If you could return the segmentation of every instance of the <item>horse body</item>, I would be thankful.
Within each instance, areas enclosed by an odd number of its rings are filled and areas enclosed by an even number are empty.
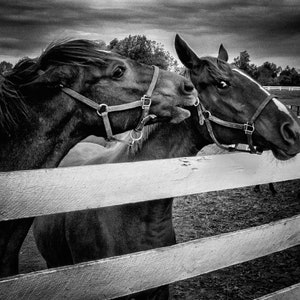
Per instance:
[[[171,245],[176,242],[172,221],[172,198],[132,204],[36,218],[34,225],[34,233],[38,247],[49,267],[53,267],[139,251],[149,249]],[[223,49],[220,50],[218,59],[213,60],[209,58],[199,59],[183,41],[177,41],[177,51],[184,65],[191,69],[191,78],[198,90],[201,102],[211,113],[231,122],[246,122],[266,96],[265,92],[253,82],[244,82],[245,77],[231,68],[223,59],[227,59]],[[119,144],[107,149],[94,158],[89,157],[83,164],[110,163],[150,159],[178,157],[195,155],[203,146],[214,142],[203,122],[203,113],[197,113],[196,109],[191,109],[192,117],[177,125],[155,126],[148,130],[143,140],[138,143],[133,150]],[[256,146],[271,149],[278,158],[285,159],[294,155],[300,151],[300,127],[296,120],[289,113],[279,109],[275,103],[269,103],[261,113],[256,125],[258,129],[252,137]],[[212,124],[215,138],[225,144],[246,143],[247,139],[243,131],[226,127],[219,124]],[[121,299],[168,299],[168,287],[164,286],[157,289],[141,292]],[[291,130],[288,138],[285,131]]]
[[[129,104],[137,100],[146,94],[153,77],[153,68],[122,57],[114,53],[102,52],[96,43],[84,40],[75,40],[52,45],[37,59],[25,59],[18,63],[11,72],[1,79],[0,100],[0,171],[7,171],[57,167],[62,158],[76,143],[90,135],[106,136],[104,121],[100,118],[95,109],[101,104],[112,105]],[[157,115],[157,121],[170,121],[177,122],[189,116],[189,112],[176,105],[193,105],[196,93],[192,84],[181,76],[165,71],[161,71],[156,78],[156,84],[152,92],[152,104],[149,108],[149,113]],[[23,241],[33,220],[33,218],[0,222],[0,277],[12,275],[18,273],[18,254]],[[111,128],[114,133],[119,133],[137,127],[142,114],[141,107],[136,106],[129,110],[126,105],[126,111],[120,111],[109,113]],[[82,104],[82,97],[86,100]]]

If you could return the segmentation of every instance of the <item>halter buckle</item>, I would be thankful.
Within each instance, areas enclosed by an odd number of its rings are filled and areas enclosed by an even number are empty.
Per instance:
[[[149,108],[151,104],[152,100],[150,99],[152,98],[146,95],[145,95],[141,98],[142,104],[142,109]]]
[[[97,113],[101,118],[103,115],[103,113],[107,113],[108,111],[108,105],[106,104],[100,104],[98,108],[97,109]]]
[[[244,124],[244,131],[246,135],[252,135],[255,129],[254,124],[251,124],[247,122],[247,123]]]

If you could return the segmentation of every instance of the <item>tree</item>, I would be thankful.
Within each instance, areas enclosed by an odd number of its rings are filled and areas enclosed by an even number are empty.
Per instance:
[[[143,35],[136,35],[132,36],[130,35],[122,40],[114,39],[109,43],[108,48],[109,50],[114,51],[122,55],[146,64],[151,65],[156,65],[161,68],[166,70],[167,69],[175,71],[178,66],[177,61],[171,56],[169,52],[164,49],[162,45],[154,41],[148,39]]]
[[[282,70],[280,74],[279,73],[278,81],[280,85],[287,85],[291,86],[300,85],[300,75],[296,70],[295,68],[291,68],[288,66],[286,66],[286,68]]]
[[[5,61],[1,61],[3,62],[0,62],[0,74],[2,74],[2,75],[6,72],[12,69],[13,65],[10,63]]]
[[[257,68],[257,80],[263,85],[274,85],[278,84],[278,79],[277,77],[278,75],[281,71],[281,67],[277,67],[276,64],[268,62],[265,62],[265,63]]]
[[[250,56],[246,50],[239,53],[241,55],[236,58],[234,58],[234,63],[237,67],[245,72],[250,76],[255,79],[257,79],[257,69],[256,65],[252,64],[250,64]]]

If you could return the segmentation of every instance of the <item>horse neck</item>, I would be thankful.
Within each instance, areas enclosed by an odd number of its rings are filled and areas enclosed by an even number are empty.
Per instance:
[[[156,125],[155,130],[152,131],[135,152],[127,148],[129,161],[134,161],[154,159],[163,159],[180,157],[185,156],[195,156],[203,147],[209,143],[205,135],[206,131],[203,125],[200,127],[191,117],[185,121],[178,124],[160,124]]]
[[[108,150],[105,154],[105,159],[100,163],[112,163],[136,161],[173,158],[185,156],[195,156],[205,145],[209,144],[205,126],[198,126],[198,119],[190,118],[179,124],[156,124],[145,127],[146,131],[142,141],[130,148],[120,143]],[[173,198],[168,198],[157,201],[149,201],[137,205],[143,214],[147,216],[147,225],[155,231],[155,228],[161,228],[166,231],[166,236],[172,228],[172,206]],[[94,163],[98,162],[94,159]],[[122,209],[127,209],[126,207]]]
[[[69,150],[72,147],[82,139],[86,137],[76,125],[78,121],[72,112],[67,113],[59,112],[59,115],[45,115],[33,111],[30,122],[30,129],[26,128],[21,129],[8,139],[3,141],[0,148],[0,170],[5,171],[20,170],[42,168],[50,168],[57,167],[60,161]]]
[[[134,149],[127,149],[127,154],[126,159],[119,157],[123,161],[137,161],[149,159],[160,159],[173,158],[185,156],[194,156],[203,147],[208,144],[205,126],[199,126],[196,120],[189,117],[189,119],[177,125],[171,124],[163,124],[155,125],[140,145]],[[117,209],[121,212],[118,216],[130,216],[134,219],[138,215],[144,221],[136,224],[131,228],[126,230],[136,232],[140,235],[145,229],[147,233],[145,238],[148,248],[171,245],[175,243],[175,236],[172,219],[172,214],[173,198],[163,199],[134,204],[134,209],[126,205]],[[122,219],[120,224],[125,224]],[[126,148],[122,146],[123,151]]]

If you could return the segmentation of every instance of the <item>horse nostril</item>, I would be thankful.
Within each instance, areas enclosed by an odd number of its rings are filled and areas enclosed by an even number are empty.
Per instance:
[[[183,93],[187,94],[191,94],[194,90],[194,86],[191,82],[187,81],[184,81],[182,84],[182,89]]]
[[[296,133],[293,129],[292,125],[291,124],[286,122],[287,123],[282,124],[280,129],[281,131],[282,136],[285,141],[286,142],[290,145],[293,145],[295,142],[297,138],[297,134]]]

